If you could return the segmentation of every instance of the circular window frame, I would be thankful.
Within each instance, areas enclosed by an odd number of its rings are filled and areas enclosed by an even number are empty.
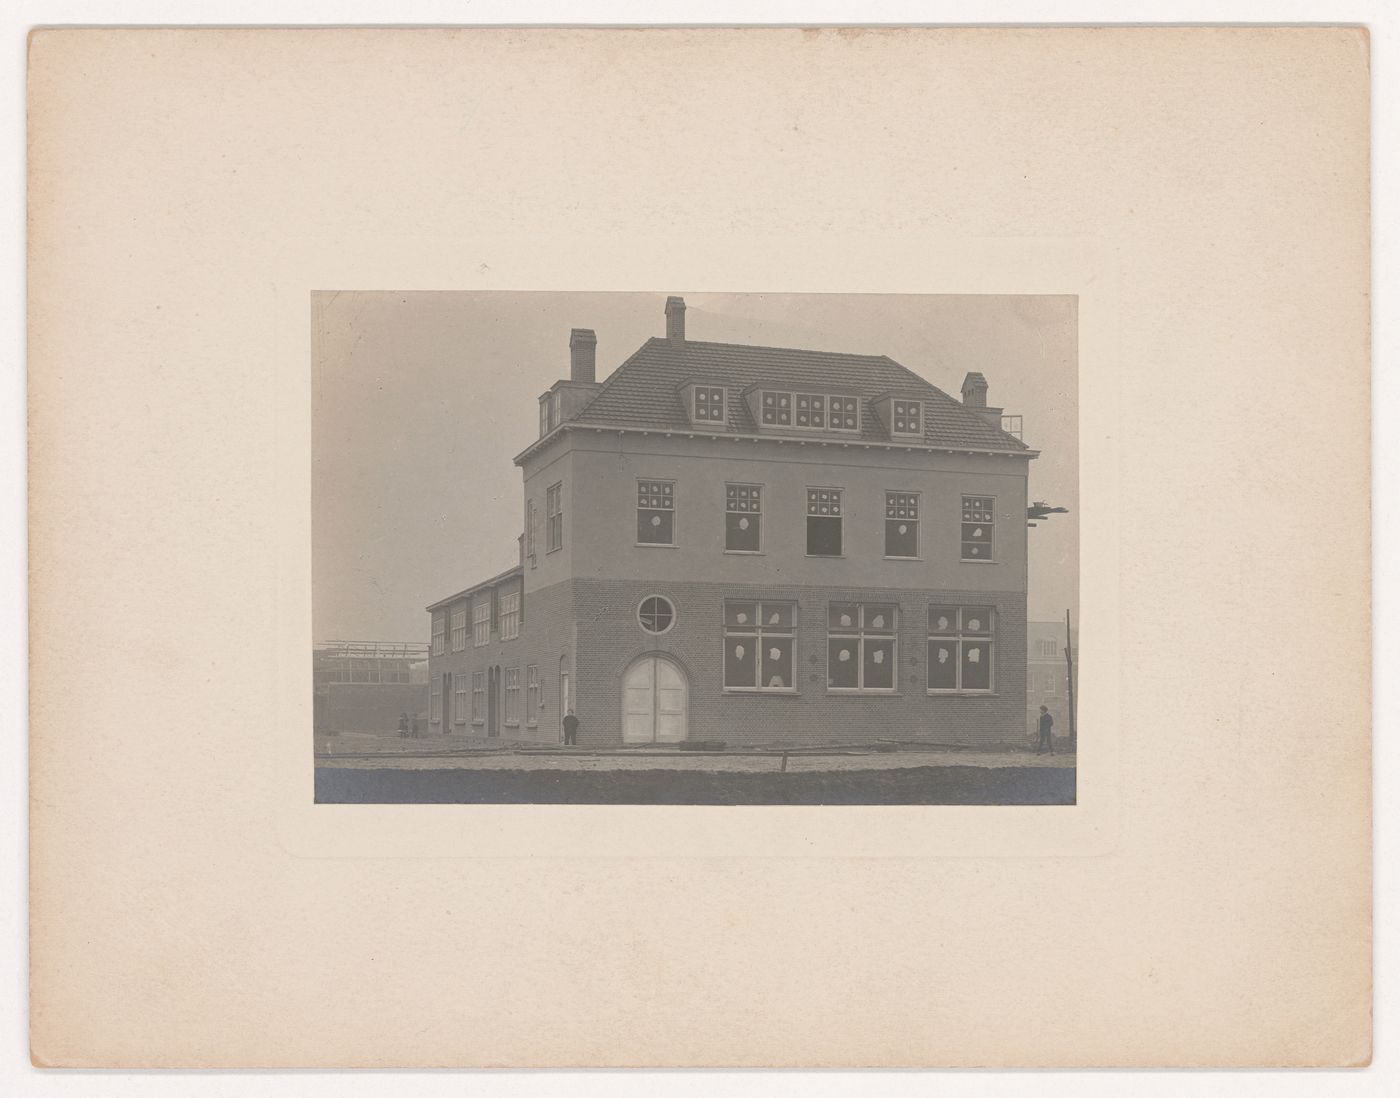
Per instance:
[[[667,596],[653,593],[642,598],[637,605],[635,612],[635,619],[642,632],[649,636],[663,636],[673,630],[678,619],[678,611],[674,600]],[[651,630],[643,623],[642,610],[646,603],[656,598],[670,607],[670,619],[666,627],[660,630]]]

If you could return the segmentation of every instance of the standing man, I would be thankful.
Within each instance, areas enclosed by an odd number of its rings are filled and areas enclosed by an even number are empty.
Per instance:
[[[564,740],[564,746],[577,746],[577,734],[580,722],[570,707],[563,720]]]
[[[1039,728],[1039,738],[1036,753],[1041,754],[1043,749],[1048,749],[1050,754],[1054,755],[1052,734],[1053,718],[1050,714],[1047,706],[1043,705],[1040,707]]]

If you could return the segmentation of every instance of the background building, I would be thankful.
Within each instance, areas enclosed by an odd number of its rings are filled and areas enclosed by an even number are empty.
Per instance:
[[[523,474],[523,529],[517,567],[431,605],[430,722],[443,733],[558,742],[562,716],[572,704],[582,723],[581,744],[721,739],[731,742],[857,742],[886,737],[965,743],[1019,742],[1025,708],[1026,478],[1033,451],[1006,430],[981,373],[968,373],[959,402],[887,357],[701,342],[686,338],[684,301],[669,298],[665,338],[651,338],[601,385],[596,379],[594,332],[575,328],[570,339],[570,374],[539,398],[539,438],[515,459]]]
[[[1054,719],[1055,739],[1068,738],[1070,731],[1068,685],[1068,667],[1064,651],[1066,633],[1064,621],[1032,621],[1027,623],[1027,678],[1026,711],[1028,736],[1033,740],[1038,736],[1039,707],[1046,704]],[[1078,686],[1078,647],[1077,628],[1073,628],[1070,635],[1074,648],[1075,662],[1074,666],[1076,701]]]
[[[427,645],[421,642],[335,641],[316,646],[313,651],[314,725],[316,733],[345,732],[384,732],[396,730],[401,713],[418,714],[425,723],[428,714]]]

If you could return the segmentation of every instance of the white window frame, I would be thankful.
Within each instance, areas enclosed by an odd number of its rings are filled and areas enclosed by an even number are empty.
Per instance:
[[[433,656],[441,656],[445,654],[446,640],[446,610],[432,612],[432,644],[431,651]]]
[[[996,548],[997,542],[995,530],[996,516],[996,497],[992,495],[978,494],[960,495],[960,563],[987,564],[996,563]],[[989,531],[986,557],[966,556],[969,540],[964,535],[964,526],[986,525]],[[990,515],[988,520],[982,523],[964,518],[970,511],[970,500],[973,505],[985,502]]]
[[[726,482],[725,487],[725,512],[724,553],[740,555],[761,555],[764,551],[764,538],[765,526],[763,512],[765,489],[764,484],[752,483]],[[731,513],[756,517],[758,524],[758,547],[754,549],[733,549],[729,547],[728,517]],[[751,490],[756,494],[753,499],[739,500],[737,494],[732,494],[731,490]],[[742,503],[746,506],[745,510],[733,509]]]
[[[678,523],[679,519],[677,501],[676,480],[667,478],[647,477],[638,477],[635,483],[636,489],[634,493],[635,515],[639,523],[642,512],[669,511],[671,518],[671,540],[667,542],[643,542],[639,536],[635,542],[636,547],[647,548],[676,548],[678,544]],[[660,491],[644,493],[650,498],[669,499],[670,507],[643,507],[641,500],[644,485],[657,487]]]
[[[997,686],[997,639],[998,613],[996,607],[985,604],[965,605],[932,603],[928,605],[925,653],[925,681],[927,694],[944,696],[955,695],[995,695]],[[952,687],[932,687],[932,668],[929,662],[929,646],[939,641],[952,643],[957,672],[956,685]],[[964,645],[972,643],[985,644],[988,656],[987,687],[963,687],[963,673]],[[935,608],[956,611],[957,619],[950,630],[937,630],[934,618]],[[969,611],[987,615],[988,629],[972,631],[965,627]]]
[[[890,411],[890,432],[892,436],[915,438],[924,436],[925,416],[924,400],[909,398],[891,398]],[[912,416],[917,422],[917,427],[910,428],[907,422]],[[906,421],[904,427],[900,428],[901,417]]]
[[[539,710],[541,706],[541,690],[538,665],[526,665],[526,703],[525,722],[528,727],[538,727],[539,721]]]
[[[799,694],[800,653],[798,643],[798,626],[800,605],[793,599],[750,599],[736,598],[723,600],[721,621],[722,641],[725,648],[733,641],[754,643],[755,649],[755,686],[732,685],[726,680],[727,659],[724,653],[721,657],[722,691],[726,693],[747,694]],[[792,643],[791,685],[783,687],[766,686],[763,672],[767,656],[764,644],[765,638],[789,639]],[[791,608],[791,625],[786,627],[767,627],[763,620],[763,607],[780,605]],[[728,623],[729,608],[732,603],[752,603],[755,607],[755,619],[752,626]]]
[[[918,491],[896,490],[885,490],[884,525],[882,529],[884,544],[884,559],[893,560],[922,560],[922,547],[919,515],[922,509],[922,497]],[[898,521],[899,516],[891,516],[891,510],[901,507],[912,509],[914,515],[905,518],[906,523],[913,527],[915,546],[915,553],[911,556],[890,554],[889,549],[889,524],[894,521]]]
[[[453,607],[451,611],[451,652],[457,652],[466,651],[467,625],[467,604],[462,605]]]
[[[454,689],[453,706],[453,724],[467,724],[468,702],[469,689],[467,675],[461,671],[453,674],[452,680]]]
[[[505,641],[517,639],[520,634],[520,591],[501,592],[500,597],[499,620],[500,640]]]
[[[759,394],[759,408],[758,427],[771,429],[778,428],[802,431],[833,431],[850,435],[858,434],[861,428],[860,397],[851,394],[819,391],[762,389]],[[854,402],[855,423],[853,427],[834,427],[831,422],[832,401]],[[808,417],[812,415],[810,404],[814,398],[823,402],[822,424],[799,423],[800,401],[805,398],[808,402]],[[773,397],[774,422],[770,423],[764,419],[765,398]],[[786,413],[789,420],[785,423],[776,422],[783,397],[787,400]]]
[[[473,647],[484,647],[489,645],[491,632],[490,611],[490,601],[489,594],[479,593],[473,598],[472,607],[472,623]]]
[[[804,554],[810,559],[840,559],[845,557],[846,542],[844,534],[845,527],[844,488],[829,486],[807,486],[805,498],[806,502],[804,516]],[[840,552],[836,554],[815,554],[810,552],[811,540],[809,526],[806,520],[812,518],[837,518],[840,522]],[[834,492],[835,498],[826,502],[836,508],[836,514],[813,514],[812,506],[821,506],[820,496],[814,501],[813,493]]]
[[[482,671],[472,672],[471,687],[472,696],[471,721],[473,725],[484,725],[485,721],[486,697],[486,673]]]
[[[504,709],[503,724],[510,727],[520,727],[520,667],[512,667],[503,669],[504,695]]]
[[[547,543],[547,554],[561,550],[563,545],[563,523],[562,480],[548,487],[546,491]]]
[[[441,675],[433,675],[430,691],[430,724],[441,724],[442,702]]]
[[[668,596],[654,593],[650,593],[638,602],[636,610],[636,619],[639,627],[647,636],[660,636],[670,632],[676,625],[678,613],[674,600]],[[670,620],[665,629],[653,631],[644,624],[642,614],[642,609],[651,599],[656,599],[665,603],[670,609]]]
[[[826,653],[827,661],[827,690],[828,694],[891,696],[899,692],[899,635],[901,608],[897,602],[868,602],[861,600],[832,600],[827,603]],[[856,640],[857,685],[853,687],[840,687],[831,685],[831,640]],[[865,650],[867,641],[891,642],[891,685],[887,687],[871,687],[865,685]],[[867,608],[874,606],[888,607],[893,611],[894,619],[889,630],[866,625]],[[857,620],[852,627],[838,626],[833,628],[831,621],[831,608],[835,605],[853,605],[857,607]]]
[[[695,383],[692,388],[691,401],[691,419],[696,425],[725,426],[728,422],[728,394],[725,386],[708,383]],[[700,416],[702,390],[707,394],[707,403],[717,390],[719,397],[719,406],[720,414],[718,418]]]

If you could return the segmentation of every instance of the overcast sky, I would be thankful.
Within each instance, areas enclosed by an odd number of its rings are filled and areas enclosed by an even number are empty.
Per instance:
[[[689,339],[888,355],[957,399],[965,372],[978,369],[989,379],[989,403],[1025,417],[1025,441],[1042,455],[1030,463],[1030,497],[1071,508],[1030,530],[1030,618],[1059,619],[1078,603],[1076,302],[1072,297],[990,296],[711,294],[680,290],[650,293],[326,293],[313,296],[316,356],[313,365],[313,625],[315,640],[428,640],[427,604],[514,565],[522,517],[521,476],[511,459],[538,435],[538,395],[569,372],[568,337],[573,326],[596,330],[599,381],[651,336],[665,335],[663,304],[669,292],[684,295]]]

